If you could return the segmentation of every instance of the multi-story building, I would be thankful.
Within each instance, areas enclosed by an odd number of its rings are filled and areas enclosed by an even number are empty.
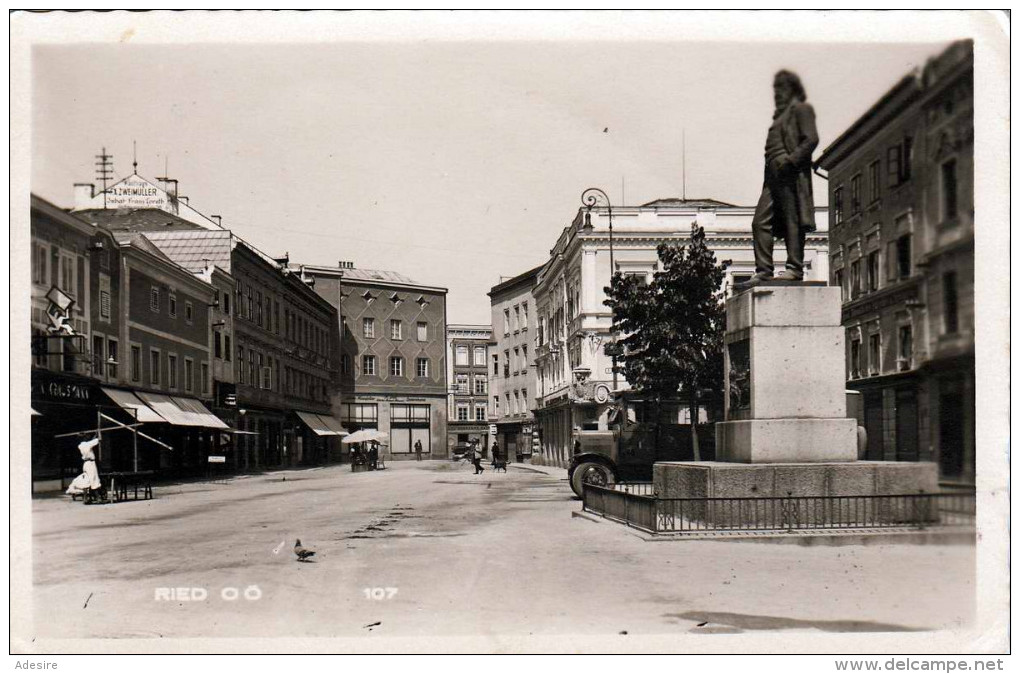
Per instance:
[[[340,386],[332,401],[333,408],[348,431],[374,429],[389,435],[389,444],[381,449],[381,456],[390,459],[414,459],[414,444],[420,440],[425,458],[446,458],[447,378],[445,349],[447,289],[423,285],[395,272],[353,268],[348,262],[335,267],[308,265],[291,266],[301,276],[314,281],[314,291],[339,311],[334,323],[339,342]]]
[[[336,310],[282,262],[275,260],[216,224],[204,227],[166,211],[146,206],[147,201],[136,208],[124,207],[75,211],[77,216],[124,237],[138,234],[158,252],[176,263],[208,288],[211,309],[208,365],[210,376],[216,374],[213,408],[231,424],[235,440],[231,447],[220,448],[231,469],[247,470],[296,465],[317,465],[340,457],[339,437],[345,432],[331,413],[337,365],[331,332],[336,322]]]
[[[923,69],[906,75],[825,150],[817,164],[829,173],[831,283],[843,289],[843,324],[846,329],[848,387],[862,391],[869,459],[938,461],[943,479],[974,482],[974,319],[973,54],[971,42],[958,42],[927,63]]]
[[[491,327],[487,325],[473,325],[457,324],[447,326],[446,336],[447,360],[447,379],[449,383],[449,398],[448,447],[451,452],[458,448],[464,448],[476,440],[482,449],[487,449],[490,443],[488,419],[489,381],[488,371],[489,345],[492,335]]]
[[[538,319],[534,358],[538,376],[534,407],[541,440],[542,460],[557,465],[567,465],[571,452],[571,437],[575,428],[606,428],[613,398],[630,389],[605,352],[605,346],[612,338],[612,313],[604,303],[613,272],[649,278],[658,268],[657,246],[664,241],[687,242],[694,222],[703,227],[709,244],[719,260],[731,260],[724,283],[724,290],[754,274],[754,263],[751,224],[755,208],[734,206],[713,200],[662,199],[637,207],[613,207],[611,214],[605,206],[580,209],[550,251],[550,259],[538,273],[533,292]],[[827,280],[828,276],[828,243],[825,208],[818,208],[815,215],[820,229],[807,237],[805,248],[805,280]],[[783,265],[785,254],[780,244],[776,249],[777,266]],[[677,421],[684,423],[682,407]]]
[[[535,336],[537,332],[536,308],[533,291],[542,265],[512,278],[502,281],[489,291],[492,315],[492,337],[489,348],[489,422],[496,427],[495,439],[511,459],[524,460],[531,455],[538,439],[534,424],[533,404],[537,383],[537,371],[534,365]]]

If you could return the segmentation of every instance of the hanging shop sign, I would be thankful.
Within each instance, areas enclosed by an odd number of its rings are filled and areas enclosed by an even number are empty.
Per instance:
[[[90,404],[98,400],[98,385],[94,382],[42,370],[32,372],[32,399],[38,401]]]

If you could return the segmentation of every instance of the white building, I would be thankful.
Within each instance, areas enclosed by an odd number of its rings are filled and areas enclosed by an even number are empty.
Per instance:
[[[713,200],[662,199],[637,207],[613,207],[611,215],[607,207],[581,208],[550,251],[550,260],[539,272],[533,292],[538,322],[535,347],[536,390],[534,404],[544,462],[565,466],[570,461],[572,432],[575,427],[605,428],[609,401],[614,391],[625,391],[630,387],[620,374],[613,374],[612,363],[604,350],[612,328],[612,313],[604,303],[612,271],[649,278],[658,268],[657,245],[664,241],[688,241],[692,223],[704,227],[709,244],[720,261],[731,260],[723,287],[728,294],[733,284],[747,279],[755,272],[751,224],[755,208],[734,206]],[[827,281],[828,273],[827,209],[817,208],[816,215],[819,231],[809,235],[805,245],[805,281]],[[776,246],[776,267],[781,269],[785,262],[785,248],[780,240]]]

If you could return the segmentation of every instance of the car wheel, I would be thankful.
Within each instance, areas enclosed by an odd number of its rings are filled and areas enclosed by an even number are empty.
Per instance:
[[[582,497],[583,493],[583,484],[587,483],[598,486],[606,486],[614,481],[614,475],[612,470],[604,464],[592,462],[585,462],[577,466],[574,470],[571,476],[571,488],[578,497]]]

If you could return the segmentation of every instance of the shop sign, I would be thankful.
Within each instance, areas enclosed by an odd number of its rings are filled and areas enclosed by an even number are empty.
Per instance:
[[[55,375],[41,373],[34,373],[32,384],[32,399],[60,402],[91,403],[96,399],[96,383],[68,379]]]
[[[226,463],[226,457],[221,455],[208,455],[208,463]]]
[[[111,187],[106,190],[106,208],[154,208],[173,213],[177,212],[176,204],[170,204],[170,199],[166,192],[138,176],[133,176]]]

